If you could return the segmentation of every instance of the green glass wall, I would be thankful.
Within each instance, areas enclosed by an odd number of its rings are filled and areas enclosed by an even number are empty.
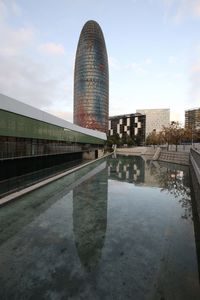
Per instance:
[[[41,139],[70,142],[88,144],[104,144],[105,141],[101,139],[65,128],[54,125],[37,120],[10,112],[5,111],[0,109],[0,136],[16,137],[36,139]]]

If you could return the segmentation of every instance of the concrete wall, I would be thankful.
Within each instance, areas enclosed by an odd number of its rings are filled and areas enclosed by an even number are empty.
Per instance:
[[[104,153],[104,149],[98,149],[98,158],[103,157]]]
[[[190,152],[190,149],[193,148],[200,151],[200,143],[192,143],[194,144],[178,145],[177,146],[177,151],[186,152]],[[170,146],[165,145],[167,146],[162,146],[160,147],[166,150],[167,150],[167,147],[169,151],[176,151],[176,146],[174,145],[168,145]]]
[[[94,150],[89,150],[84,152],[83,155],[83,159],[88,160],[92,160],[102,157],[104,154],[104,149],[98,149]]]
[[[83,153],[83,159],[87,160],[91,160],[95,159],[95,150],[90,150],[88,151]]]
[[[131,148],[127,147],[129,148],[116,148],[116,153],[118,154],[133,155],[135,156],[140,155],[138,156],[144,155],[148,155],[153,157],[153,156],[155,153],[156,149],[153,148],[155,147],[129,147]]]
[[[170,162],[183,165],[189,165],[189,154],[188,152],[172,151],[161,150],[159,157],[157,159],[160,161]]]
[[[192,180],[193,192],[196,204],[198,216],[200,221],[200,151],[199,151],[192,149],[191,148],[190,157],[190,171]]]

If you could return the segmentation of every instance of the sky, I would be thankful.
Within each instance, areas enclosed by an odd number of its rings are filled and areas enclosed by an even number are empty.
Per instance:
[[[109,64],[109,116],[130,113],[134,113],[136,109],[159,108],[170,108],[172,120],[178,121],[184,124],[184,111],[191,108],[200,107],[200,0],[56,0],[0,0],[0,93],[7,95],[72,122],[73,118],[73,79],[75,56],[78,41],[82,27],[89,20],[94,20],[98,22],[103,32],[107,48]]]

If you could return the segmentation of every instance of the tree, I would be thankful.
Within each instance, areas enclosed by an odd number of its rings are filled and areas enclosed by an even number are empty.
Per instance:
[[[156,145],[167,144],[168,146],[168,151],[169,149],[169,145],[172,144],[176,146],[176,150],[177,152],[178,145],[182,143],[183,142],[190,142],[194,141],[195,142],[199,142],[200,140],[200,130],[187,128],[186,129],[182,128],[178,122],[172,122],[168,127],[164,126],[162,131],[158,133],[154,130],[149,134],[146,140],[146,144],[149,145]]]
[[[126,137],[126,142],[128,146],[134,145],[134,140],[129,136]]]
[[[177,148],[178,144],[180,144],[182,139],[184,136],[184,130],[180,125],[178,122],[172,122],[170,126],[168,127],[163,126],[164,139],[165,141],[168,145],[168,150],[169,148],[169,144],[173,144],[176,146],[176,150],[177,152]]]
[[[120,144],[120,141],[119,134],[115,134],[115,135],[108,136],[107,140],[107,144],[108,146],[112,146],[113,144],[118,145]]]
[[[146,142],[147,145],[154,145],[154,148],[159,142],[159,140],[158,135],[154,129],[147,137]]]

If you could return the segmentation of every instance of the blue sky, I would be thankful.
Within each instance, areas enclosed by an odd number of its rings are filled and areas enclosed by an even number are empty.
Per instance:
[[[18,0],[0,0],[0,38],[1,42],[0,55],[0,92],[57,115],[72,122],[73,108],[73,72],[76,48],[81,30],[86,21],[92,19],[97,21],[100,25],[104,34],[109,60],[110,86],[110,115],[129,113],[134,113],[136,109],[155,108],[170,108],[172,113],[171,119],[184,122],[184,109],[200,107],[200,0],[125,0],[121,1],[107,0]]]

